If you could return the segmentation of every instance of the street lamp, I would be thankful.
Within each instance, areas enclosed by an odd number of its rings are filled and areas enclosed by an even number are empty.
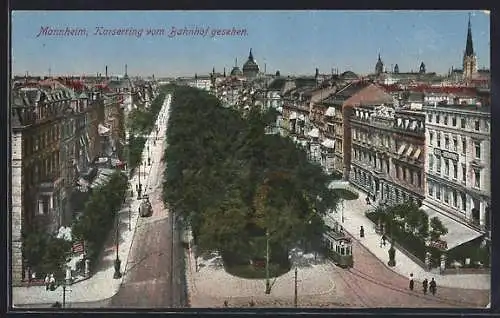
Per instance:
[[[269,232],[270,231],[266,230],[266,263],[265,267],[266,275],[266,283],[265,294],[270,294],[271,290],[270,286],[269,267],[269,253],[270,255],[269,246]]]
[[[148,166],[151,166],[151,157],[150,150],[149,141],[147,146],[148,158]]]
[[[142,161],[141,161],[138,167],[138,184],[139,182],[137,189],[138,197],[137,195],[137,200],[140,200],[141,198],[142,186],[140,176],[141,178],[141,169]]]
[[[129,218],[128,226],[128,230],[131,231],[131,206],[129,202],[128,211],[128,220]]]
[[[117,212],[116,219],[116,232],[115,236],[116,252],[116,257],[114,262],[114,266],[115,270],[113,277],[114,279],[118,279],[122,277],[122,274],[120,273],[121,261],[119,258],[119,215]]]
[[[391,246],[388,252],[389,255],[389,259],[388,266],[393,267],[396,265],[395,257],[394,238],[394,234],[393,236],[394,230],[393,232],[394,222],[394,211],[395,210],[391,209],[391,219],[390,223],[391,237]]]

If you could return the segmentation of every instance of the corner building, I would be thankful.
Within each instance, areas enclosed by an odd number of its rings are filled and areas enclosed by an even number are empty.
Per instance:
[[[426,152],[428,157],[425,164],[426,176],[426,197],[424,203],[426,208],[440,213],[488,235],[491,228],[490,217],[491,191],[491,168],[490,153],[491,149],[490,122],[490,108],[485,106],[448,105],[450,106],[430,106],[424,107],[426,114]]]

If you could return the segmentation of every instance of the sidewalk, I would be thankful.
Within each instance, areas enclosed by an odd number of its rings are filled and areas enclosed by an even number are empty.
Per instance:
[[[157,134],[154,128],[143,150],[143,165],[135,171],[134,176],[129,180],[135,196],[131,197],[129,188],[126,200],[118,214],[119,220],[119,249],[118,254],[121,261],[121,270],[123,275],[121,279],[113,279],[114,269],[114,261],[116,257],[116,247],[114,229],[110,232],[101,255],[101,259],[93,275],[88,279],[76,283],[66,288],[66,302],[94,302],[110,298],[116,294],[126,273],[126,267],[129,253],[135,233],[136,227],[139,217],[139,202],[135,189],[139,179],[137,175],[140,171],[145,193],[149,193],[149,178],[151,174],[156,175],[156,171],[160,165],[155,163],[160,162],[165,144],[162,140],[165,135],[166,125],[170,103],[170,95],[167,95],[163,106],[158,115],[157,123],[160,128],[158,133],[159,141],[154,145],[152,141]],[[60,285],[55,291],[46,291],[44,286],[32,286],[28,287],[12,287],[12,305],[45,304],[51,304],[57,301],[62,303],[63,295],[63,290]],[[153,157],[153,162],[151,166],[147,165],[148,152],[147,147],[148,143]],[[130,230],[129,232],[129,212],[130,214]]]
[[[388,244],[384,247],[380,247],[380,235],[375,232],[375,225],[365,216],[365,212],[370,206],[366,204],[366,194],[357,191],[360,197],[356,200],[344,200],[344,222],[341,222],[340,212],[330,214],[328,217],[338,221],[344,228],[344,229],[356,239],[383,263],[388,267],[388,251],[391,245]],[[421,282],[425,277],[429,279],[433,277],[436,279],[438,286],[442,286],[455,288],[487,290],[491,289],[491,279],[489,274],[470,274],[442,275],[438,273],[428,272],[418,265],[407,256],[396,248],[396,266],[390,269],[407,278],[412,272],[416,280]],[[363,239],[359,239],[359,230],[362,225],[364,227],[365,235]]]

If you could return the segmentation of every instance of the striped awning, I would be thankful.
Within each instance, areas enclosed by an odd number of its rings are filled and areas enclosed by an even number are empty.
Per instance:
[[[403,154],[404,150],[406,147],[405,143],[404,145],[403,143],[398,150],[397,153],[399,155]]]
[[[328,107],[327,112],[326,110],[325,116],[327,116],[331,117],[335,116],[335,113],[336,111],[334,107]]]
[[[318,138],[319,136],[319,129],[315,128],[313,128],[308,134],[308,136],[315,138]]]
[[[328,138],[324,140],[321,144],[322,146],[326,148],[330,148],[333,149],[335,145],[335,140],[329,139]]]
[[[413,158],[417,160],[419,159],[421,152],[421,148],[417,148],[414,154],[413,153]]]
[[[411,156],[412,153],[414,148],[412,147],[414,146],[410,145],[407,150],[406,155],[406,156],[410,157],[408,156]]]

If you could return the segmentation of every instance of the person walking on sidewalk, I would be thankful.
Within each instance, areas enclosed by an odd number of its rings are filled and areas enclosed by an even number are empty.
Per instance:
[[[382,243],[385,248],[386,245],[386,241],[387,239],[384,233],[382,236]]]
[[[428,286],[428,282],[427,278],[425,278],[422,283],[423,291],[424,295],[428,294],[427,293]]]
[[[409,288],[412,292],[414,288],[414,284],[413,273],[410,273],[409,280]]]
[[[363,238],[364,236],[364,229],[362,225],[360,228],[360,237]]]
[[[52,291],[56,290],[55,289],[55,283],[56,283],[55,279],[54,274],[50,274],[49,283],[51,292]]]
[[[435,281],[433,277],[429,285],[430,292],[434,295],[436,294],[436,292],[437,286]]]
[[[47,292],[48,291],[50,286],[50,279],[49,274],[47,274],[44,281]]]

